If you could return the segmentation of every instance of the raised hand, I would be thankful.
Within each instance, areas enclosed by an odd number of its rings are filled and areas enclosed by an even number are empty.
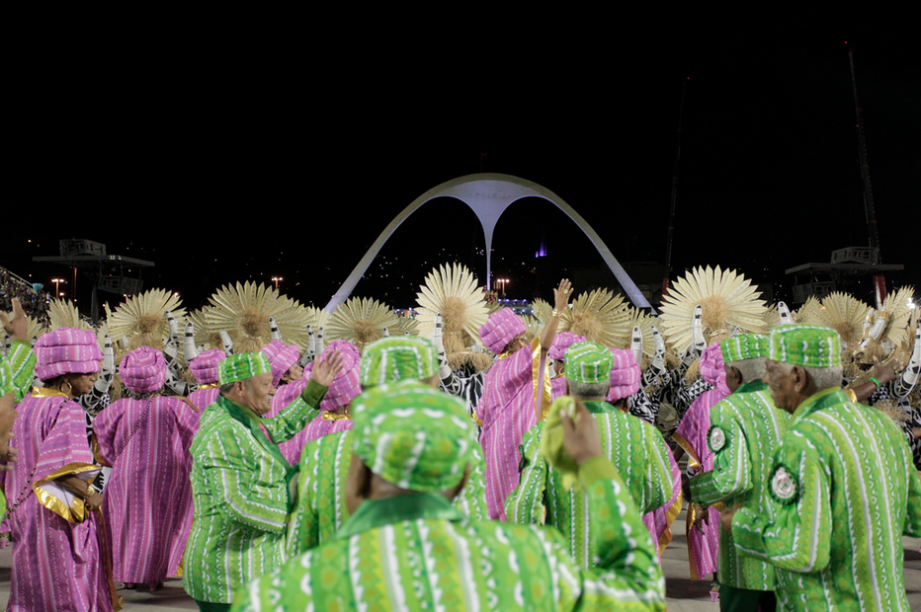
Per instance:
[[[170,311],[166,311],[166,315],[168,323],[168,337],[166,342],[165,342],[163,351],[168,357],[168,361],[173,360],[173,362],[178,354],[178,323]]]
[[[99,393],[107,393],[115,374],[116,369],[114,347],[110,337],[107,333],[104,338],[103,360],[100,373],[94,386]]]
[[[189,363],[198,356],[199,352],[195,343],[194,330],[194,324],[190,321],[186,324],[184,336],[184,354],[187,365]]]
[[[562,313],[568,306],[572,291],[572,286],[570,280],[563,278],[558,287],[559,288],[554,289],[554,309]]]
[[[384,327],[383,330],[383,337],[390,337],[389,327]]]
[[[573,418],[563,410],[560,415],[564,431],[564,447],[566,451],[579,466],[590,458],[603,455],[603,451],[597,422],[581,400],[573,398],[575,409]]]
[[[324,338],[324,327],[320,326],[318,330],[316,341],[316,354],[321,355],[325,347]]]
[[[271,336],[272,340],[277,340],[282,341],[282,335],[279,329],[276,321],[273,317],[269,317],[269,323],[271,332]]]
[[[27,329],[28,327],[28,322],[20,301],[17,297],[11,300],[12,306],[12,318],[8,317],[5,312],[0,311],[0,321],[2,321],[3,327],[12,340],[28,341]]]
[[[654,352],[651,364],[653,368],[659,372],[664,372],[666,368],[665,360],[666,354],[666,345],[663,338],[655,326],[651,327],[654,343]]]
[[[341,369],[344,355],[338,349],[328,354],[327,357],[315,365],[311,374],[311,380],[315,381],[319,384],[327,387],[335,378]]]

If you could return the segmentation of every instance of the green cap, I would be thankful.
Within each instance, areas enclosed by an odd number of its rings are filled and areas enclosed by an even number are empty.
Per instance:
[[[365,347],[360,364],[360,385],[367,387],[375,386],[405,380],[420,380],[429,378],[436,373],[438,366],[438,353],[433,343],[427,339],[411,336],[393,336],[379,339]]]
[[[7,357],[0,355],[0,397],[1,397],[14,392],[13,379],[12,371]]]
[[[353,434],[353,451],[378,476],[405,489],[426,492],[442,491],[457,485],[463,476],[471,450],[476,443],[473,424],[463,402],[436,389],[416,381],[402,381],[368,389],[354,400],[352,406]]]
[[[223,385],[234,382],[245,380],[261,374],[272,374],[271,364],[268,357],[262,352],[254,353],[242,353],[233,355],[220,362],[219,366],[219,384]]]
[[[720,347],[724,363],[762,357],[767,357],[768,351],[768,337],[760,334],[740,334],[720,341]]]
[[[572,344],[565,352],[565,377],[570,381],[585,383],[594,383],[609,382],[614,358],[610,350],[599,344],[588,341]]]
[[[841,365],[840,342],[838,333],[832,329],[816,325],[799,324],[775,327],[770,337],[769,359],[779,362],[810,367],[836,367]]]

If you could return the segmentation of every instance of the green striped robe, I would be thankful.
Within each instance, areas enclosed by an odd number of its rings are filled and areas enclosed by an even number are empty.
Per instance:
[[[345,499],[345,484],[352,456],[352,429],[323,436],[307,444],[302,452],[298,484],[298,498],[291,522],[288,540],[288,555],[292,556],[303,553],[329,540],[349,517]],[[471,470],[464,490],[454,501],[454,507],[464,515],[477,520],[488,519],[485,497],[484,459],[481,448],[475,440],[471,440],[472,451],[470,464]]]
[[[772,466],[773,455],[789,425],[790,415],[774,406],[772,399],[763,382],[755,381],[740,386],[735,392],[712,407],[710,415],[711,428],[708,434],[709,451],[714,453],[714,470],[692,477],[690,484],[692,500],[702,506],[724,502],[729,509],[738,503],[760,515],[772,517],[773,508],[768,490],[768,480]],[[744,556],[735,548],[731,532],[720,529],[718,574],[720,582],[736,588],[761,591],[773,591],[775,587],[774,567],[762,560]],[[715,445],[710,442],[714,439],[719,440]]]
[[[586,568],[596,565],[599,553],[596,543],[588,529],[590,519],[586,493],[576,486],[564,491],[562,476],[550,468],[540,454],[540,446],[544,423],[543,420],[526,433],[521,452],[523,467],[518,488],[506,499],[505,509],[509,522],[525,524],[550,524],[560,530],[568,540],[570,555]],[[622,478],[642,514],[651,512],[667,503],[672,495],[672,484],[671,468],[665,443],[659,431],[642,419],[623,412],[604,402],[586,402],[586,406],[597,421],[604,451]]]
[[[394,610],[443,612],[604,611],[665,610],[664,581],[655,556],[655,548],[630,495],[608,460],[600,457],[587,461],[579,473],[588,492],[593,530],[601,552],[598,570],[585,570],[568,555],[568,545],[556,529],[468,519],[438,495],[425,493],[364,502],[333,538],[237,592],[233,612],[292,610],[315,612],[381,612]]]
[[[296,470],[283,458],[276,445],[264,435],[259,427],[260,422],[277,443],[295,436],[318,412],[313,407],[318,405],[327,388],[311,381],[303,393],[276,417],[261,419],[251,411],[221,396],[203,412],[199,429],[194,438],[190,450],[193,460],[190,474],[194,508],[193,524],[184,559],[184,589],[194,600],[229,604],[235,588],[280,566],[285,560],[285,541],[291,504],[289,497],[289,481],[296,476]]]
[[[843,391],[834,386],[818,392],[800,404],[775,456],[769,491],[776,504],[772,518],[744,508],[736,513],[732,527],[736,545],[743,553],[771,561],[776,566],[778,609],[807,611],[848,610],[908,611],[903,574],[902,534],[921,537],[921,487],[904,435],[889,417],[873,408],[851,402]]]

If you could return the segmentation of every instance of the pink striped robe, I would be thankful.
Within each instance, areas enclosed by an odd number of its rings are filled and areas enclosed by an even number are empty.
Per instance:
[[[682,489],[680,469],[670,448],[666,445],[666,451],[669,461],[673,485],[671,498],[666,504],[643,516],[643,522],[646,526],[655,544],[657,556],[661,554],[665,547],[672,540],[672,534],[670,528],[682,509],[683,501],[680,497]]]
[[[272,400],[272,408],[263,418],[275,417],[293,401],[299,397],[306,387],[309,381],[309,372],[303,380],[296,381],[279,386]],[[292,466],[298,466],[301,453],[307,442],[306,428],[290,439],[278,444],[279,451]]]
[[[201,389],[201,388],[189,394],[188,398],[191,403],[197,407],[199,411],[196,415],[195,419],[200,420],[201,415],[209,405],[215,402],[219,394],[219,387],[211,387],[209,388]],[[196,431],[198,427],[196,422]]]
[[[325,418],[329,411],[324,410],[315,418],[299,433],[295,437],[295,439],[302,439],[298,453],[298,463],[301,451],[306,444],[323,436],[351,429],[353,424],[351,418],[338,418],[334,420]]]
[[[32,489],[33,483],[74,462],[92,464],[93,458],[86,436],[86,419],[83,407],[63,397],[34,397],[30,394],[17,407],[18,416],[13,427],[13,444],[19,451],[18,460],[12,472],[3,473],[13,545],[11,590],[7,611],[12,612],[51,610],[108,612],[113,610],[98,533],[98,513],[91,513],[88,519],[80,523],[71,523],[39,503]]]
[[[486,496],[490,519],[507,520],[504,508],[505,498],[516,489],[519,483],[519,449],[525,432],[537,423],[537,411],[535,407],[535,359],[539,359],[538,368],[538,409],[545,398],[549,404],[551,384],[546,355],[541,353],[539,339],[535,339],[530,345],[522,348],[510,356],[496,360],[486,374],[483,395],[477,407],[477,416],[483,423],[480,439],[486,463]]]
[[[704,393],[693,402],[672,437],[689,454],[689,465],[699,463],[703,467],[694,469],[697,474],[713,470],[714,458],[708,447],[707,436],[710,426],[710,411],[713,406],[730,394],[724,383],[704,377],[709,384],[716,384],[716,388]],[[691,526],[694,512],[699,512],[701,508],[689,505],[688,542],[692,578],[701,579],[716,572],[718,567],[719,521],[719,510],[709,507],[708,523],[701,523],[701,530]]]
[[[145,400],[120,399],[101,412],[94,421],[94,438],[98,446],[99,457],[114,468],[105,489],[103,510],[108,527],[112,550],[114,579],[118,581],[153,585],[176,573],[187,543],[191,527],[192,503],[189,475],[191,464],[189,450],[200,416],[179,398],[156,396]]]

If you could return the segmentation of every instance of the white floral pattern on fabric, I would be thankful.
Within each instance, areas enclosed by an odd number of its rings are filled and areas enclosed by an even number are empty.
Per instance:
[[[708,435],[708,445],[713,452],[718,452],[726,446],[727,440],[724,430],[717,426],[712,426]]]
[[[797,479],[782,465],[777,467],[771,479],[771,491],[773,495],[780,503],[787,504],[791,503],[795,500],[798,489]]]

